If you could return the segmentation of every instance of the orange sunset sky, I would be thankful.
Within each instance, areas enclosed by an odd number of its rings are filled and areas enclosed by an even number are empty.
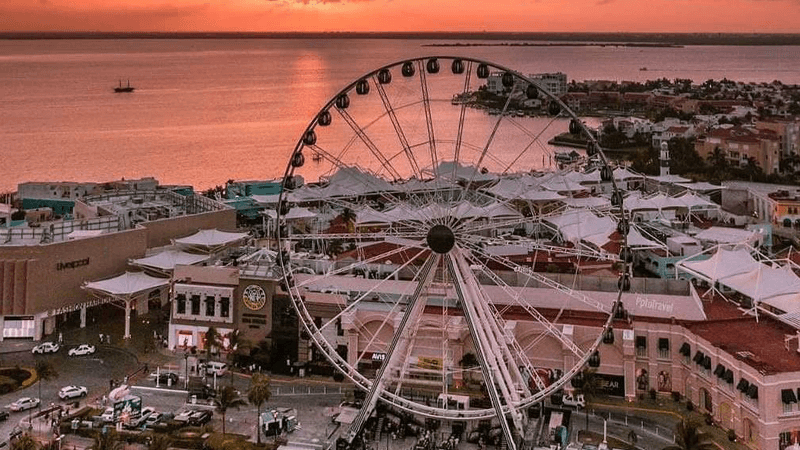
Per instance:
[[[0,31],[312,31],[454,31],[585,32],[594,31],[617,32],[684,32],[795,33],[800,31],[800,0],[453,0],[0,0]]]

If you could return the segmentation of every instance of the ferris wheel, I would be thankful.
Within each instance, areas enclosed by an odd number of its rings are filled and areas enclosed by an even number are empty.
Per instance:
[[[277,208],[276,234],[283,289],[290,298],[301,322],[302,338],[313,344],[312,358],[324,358],[368,395],[346,438],[352,443],[379,400],[396,408],[425,418],[460,421],[498,418],[507,445],[514,450],[528,427],[527,411],[558,391],[587,366],[600,365],[600,344],[614,342],[612,322],[623,314],[622,293],[630,288],[631,253],[626,240],[629,224],[612,170],[593,133],[568,106],[545,86],[544,81],[493,63],[470,58],[442,56],[403,60],[363,74],[330,99],[310,122],[289,159]],[[555,243],[559,239],[544,224],[560,210],[560,201],[573,184],[558,170],[558,158],[548,141],[565,132],[586,142],[586,155],[610,190],[603,218],[611,221],[621,238],[619,254]],[[601,299],[578,288],[580,261],[610,259],[620,267],[618,289]],[[459,403],[460,398],[472,398],[472,404]],[[578,219],[576,227],[592,226]]]

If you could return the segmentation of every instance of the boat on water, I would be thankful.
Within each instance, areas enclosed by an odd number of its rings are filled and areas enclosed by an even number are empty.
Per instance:
[[[642,67],[638,69],[641,71],[646,71],[648,70],[647,67]]]
[[[120,79],[119,84],[119,86],[114,88],[114,92],[117,93],[126,93],[133,92],[135,88],[130,85],[130,81],[128,79],[126,87],[125,85],[124,87]]]

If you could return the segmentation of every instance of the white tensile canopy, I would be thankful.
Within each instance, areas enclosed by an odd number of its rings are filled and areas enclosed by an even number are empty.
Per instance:
[[[201,230],[190,236],[173,240],[173,243],[202,251],[211,252],[218,250],[226,246],[234,244],[249,237],[247,233],[226,232],[215,229]]]
[[[131,260],[131,264],[141,267],[156,270],[163,273],[168,274],[173,270],[176,265],[193,265],[208,260],[208,255],[203,255],[190,253],[178,250],[167,250],[148,257]]]
[[[729,277],[754,271],[762,264],[752,257],[750,249],[745,248],[741,248],[734,250],[730,250],[720,247],[710,258],[702,260],[681,260],[676,263],[677,269],[694,275],[711,283],[715,283],[720,280]]]
[[[309,219],[316,218],[317,214],[305,207],[300,207],[296,206],[290,208],[288,213],[283,217],[287,220],[292,220]],[[264,210],[264,214],[273,219],[277,218],[277,212],[272,209]]]
[[[707,182],[697,182],[693,183],[674,183],[679,186],[695,192],[707,192],[716,190],[727,189],[725,186],[717,185],[712,184]]]
[[[696,234],[694,237],[701,241],[724,244],[729,244],[752,243],[757,240],[758,233],[757,231],[726,227],[713,226]]]
[[[575,208],[600,208],[598,209],[606,208],[610,206],[610,199],[602,197],[590,196],[591,197],[568,198],[564,198],[560,200],[568,206]]]
[[[747,273],[731,276],[720,280],[720,283],[745,295],[758,302],[767,299],[778,296],[800,293],[800,278],[788,267],[774,268],[764,264],[759,264],[758,268]]]
[[[93,295],[100,298],[110,298],[124,302],[125,306],[125,331],[124,338],[130,338],[130,320],[131,302],[139,298],[147,298],[146,295],[152,290],[168,286],[170,284],[170,280],[166,278],[159,278],[148,275],[143,272],[126,272],[125,274],[112,278],[95,282],[86,282],[82,287]]]

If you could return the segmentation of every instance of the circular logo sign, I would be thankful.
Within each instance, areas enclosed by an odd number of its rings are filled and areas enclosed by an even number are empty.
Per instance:
[[[265,292],[262,287],[255,285],[250,285],[246,287],[243,293],[243,302],[246,307],[254,311],[261,309],[265,305],[266,301],[266,297]]]

